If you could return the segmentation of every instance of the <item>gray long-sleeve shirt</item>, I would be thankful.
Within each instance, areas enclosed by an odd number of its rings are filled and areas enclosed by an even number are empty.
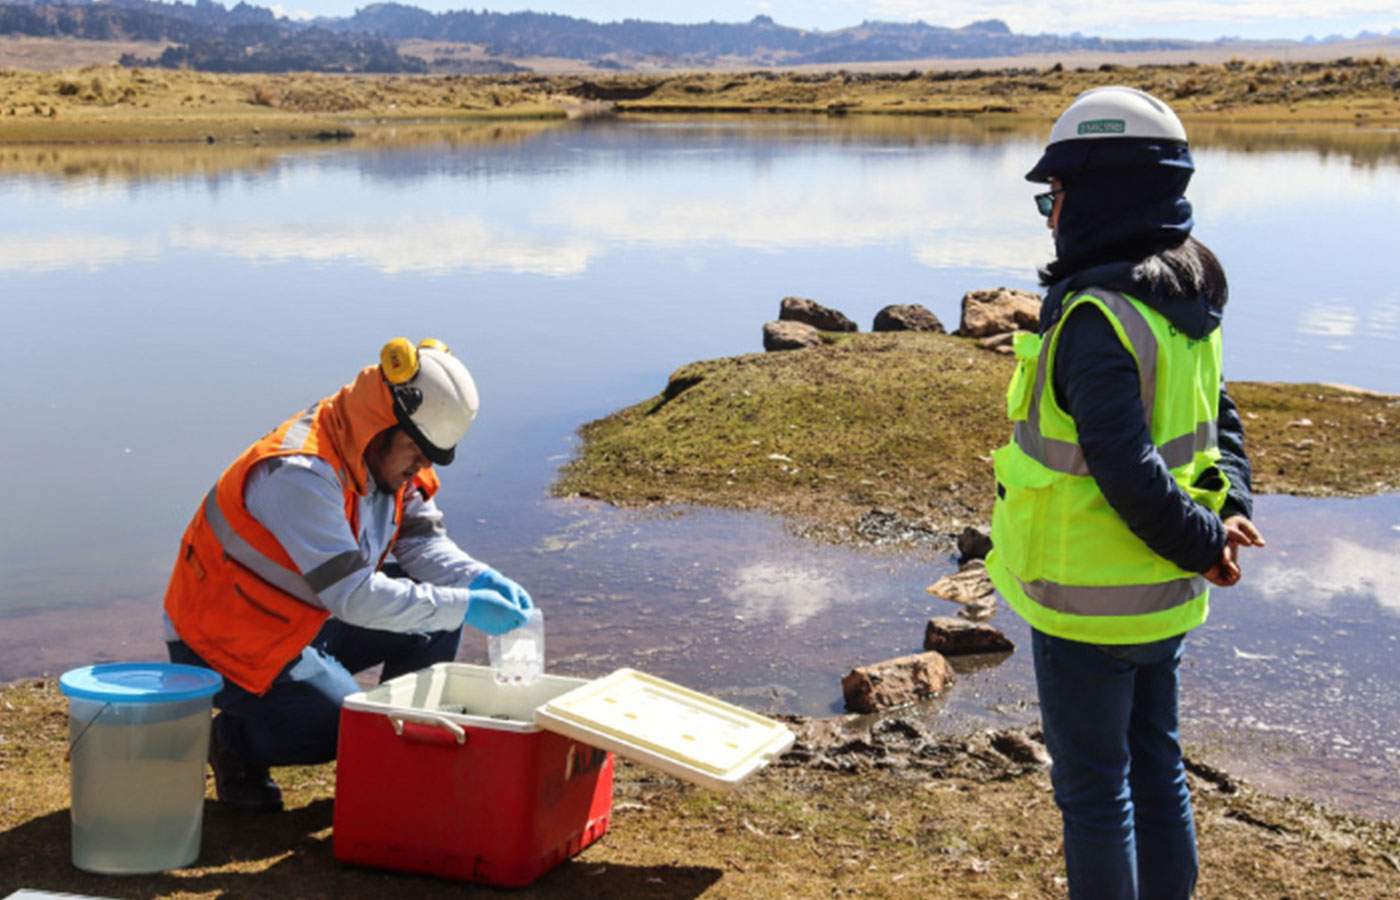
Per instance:
[[[373,488],[359,499],[359,535],[352,534],[344,512],[344,498],[339,480],[330,464],[315,456],[293,455],[264,460],[250,474],[243,493],[248,511],[275,537],[313,587],[322,606],[335,617],[362,627],[401,632],[422,632],[454,629],[462,623],[469,602],[467,585],[488,566],[470,556],[446,535],[440,512],[434,503],[412,487],[405,493],[402,527],[395,542],[394,497]],[[374,570],[392,543],[393,558],[412,579],[391,577]],[[167,615],[165,622],[166,641],[179,639]]]

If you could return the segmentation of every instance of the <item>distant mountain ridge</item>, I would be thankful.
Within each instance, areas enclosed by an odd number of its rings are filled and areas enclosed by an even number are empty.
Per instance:
[[[495,55],[518,58],[533,56],[591,59],[610,57],[621,60],[664,59],[693,63],[739,58],[758,64],[790,65],[939,58],[977,58],[1072,50],[1110,50],[1126,52],[1190,47],[1190,42],[1162,40],[1117,41],[1091,37],[1015,35],[1005,23],[991,18],[956,29],[919,23],[868,22],[849,28],[826,32],[798,29],[777,24],[770,16],[758,16],[746,23],[675,24],[631,19],[606,24],[557,14],[527,12],[505,13],[466,10],[433,13],[411,6],[392,2],[371,4],[345,19],[321,20],[326,26],[337,30],[374,32],[393,39],[420,39],[479,44]]]
[[[743,23],[676,24],[630,19],[606,24],[553,13],[456,10],[438,13],[396,2],[372,3],[349,16],[297,21],[243,1],[230,8],[212,0],[191,3],[150,0],[0,0],[0,34],[97,40],[160,41],[176,44],[157,59],[130,62],[225,71],[279,71],[426,72],[427,61],[400,53],[396,42],[412,40],[475,45],[502,70],[520,70],[508,61],[534,57],[573,59],[620,69],[640,64],[706,66],[722,63],[756,66],[813,65],[935,59],[967,59],[1094,51],[1123,53],[1186,49],[1202,45],[1186,40],[1116,40],[1080,35],[1017,35],[1001,20],[989,19],[956,28],[926,24],[871,21],[829,32],[786,27],[763,15]]]

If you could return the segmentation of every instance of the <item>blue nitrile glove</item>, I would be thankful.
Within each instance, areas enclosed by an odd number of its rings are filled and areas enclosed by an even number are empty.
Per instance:
[[[487,589],[496,591],[522,611],[531,609],[534,605],[528,593],[517,583],[491,568],[487,568],[472,581],[468,587],[472,590]]]
[[[482,589],[469,589],[469,602],[464,619],[465,623],[489,635],[495,636],[504,634],[517,628],[524,624],[527,618],[525,613],[494,589],[484,588]]]

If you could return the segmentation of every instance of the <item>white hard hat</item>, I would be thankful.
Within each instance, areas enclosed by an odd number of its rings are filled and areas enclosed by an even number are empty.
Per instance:
[[[1134,88],[1122,86],[1107,86],[1082,92],[1058,119],[1053,127],[1049,143],[1054,144],[1064,140],[1130,137],[1148,138],[1186,142],[1187,136],[1181,121],[1167,104],[1150,94]]]
[[[1188,142],[1186,131],[1179,118],[1165,102],[1146,92],[1126,86],[1108,86],[1088,90],[1080,94],[1055,122],[1045,154],[1026,177],[1030,181],[1046,182],[1064,173],[1055,167],[1081,163],[1090,157],[1086,152],[1068,153],[1074,146],[1126,139],[1185,147]]]
[[[396,419],[433,463],[443,465],[451,463],[455,455],[455,446],[471,426],[479,407],[477,388],[467,368],[437,340],[425,340],[415,347],[402,337],[388,343],[381,353],[381,368],[390,384]]]

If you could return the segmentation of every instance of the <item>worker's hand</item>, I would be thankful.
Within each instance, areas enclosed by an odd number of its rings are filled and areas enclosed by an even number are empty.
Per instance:
[[[1224,520],[1226,543],[1218,560],[1204,575],[1212,583],[1226,588],[1237,583],[1242,575],[1238,562],[1238,555],[1240,547],[1249,546],[1265,547],[1266,543],[1262,535],[1250,520],[1242,515],[1234,515]]]
[[[1242,515],[1233,515],[1223,521],[1226,531],[1227,545],[1237,548],[1243,546],[1252,546],[1265,547],[1266,543],[1262,535],[1250,519]]]
[[[489,635],[502,635],[519,627],[526,622],[526,614],[513,603],[495,590],[487,588],[481,589],[469,589],[469,602],[464,619],[465,623]]]
[[[531,609],[534,605],[528,593],[517,583],[491,568],[487,568],[474,579],[468,587],[473,590],[484,589],[494,590],[522,611]]]

